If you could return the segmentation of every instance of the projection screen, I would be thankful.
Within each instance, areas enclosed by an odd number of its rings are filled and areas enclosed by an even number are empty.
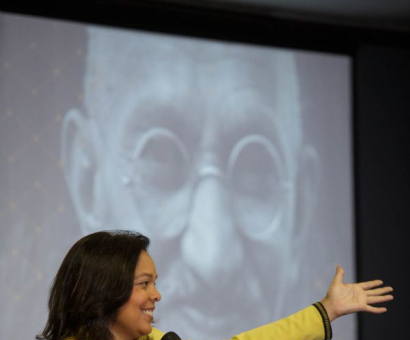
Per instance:
[[[223,339],[288,315],[323,298],[338,263],[345,268],[347,282],[355,279],[351,103],[351,60],[349,56],[105,27],[0,13],[0,253],[0,328],[3,339],[28,340],[41,332],[47,318],[47,294],[53,278],[63,258],[73,243],[82,236],[98,230],[129,229],[141,232],[151,238],[150,252],[156,263],[162,300],[155,311],[156,327],[164,331],[173,331],[186,339]],[[334,323],[334,339],[356,339],[356,319],[350,315]]]

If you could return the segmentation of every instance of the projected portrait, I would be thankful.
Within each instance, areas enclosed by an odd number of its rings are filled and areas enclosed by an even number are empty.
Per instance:
[[[164,331],[174,331],[184,339],[203,340],[222,339],[289,315],[322,298],[338,264],[346,269],[346,282],[353,282],[355,270],[351,145],[351,61],[349,56],[241,43],[100,27],[84,24],[24,16],[1,14],[0,139],[0,293],[0,327],[3,338],[32,339],[46,322],[48,290],[64,256],[75,241],[91,232],[109,229],[132,229],[147,235],[153,241],[149,251],[156,264],[159,277],[157,281],[162,298],[155,311],[156,327]],[[337,340],[356,340],[356,319],[347,316],[333,325]]]
[[[150,251],[158,266],[160,290],[164,298],[158,308],[159,327],[164,330],[175,330],[184,338],[204,339],[228,337],[236,332],[254,327],[283,315],[303,264],[303,237],[308,234],[316,201],[319,165],[319,159],[315,149],[303,142],[297,72],[293,52],[207,41],[194,42],[188,39],[92,28],[88,32],[88,46],[84,87],[85,110],[72,109],[64,118],[62,137],[62,152],[65,176],[75,209],[85,233],[107,228],[138,230],[153,239],[153,245]]]

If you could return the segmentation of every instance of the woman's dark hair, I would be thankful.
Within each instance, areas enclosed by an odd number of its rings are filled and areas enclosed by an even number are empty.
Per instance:
[[[118,309],[126,303],[131,295],[133,287],[135,270],[141,251],[146,251],[150,242],[148,238],[138,233],[129,231],[101,231],[89,235],[82,238],[74,244],[65,257],[57,273],[50,291],[49,304],[49,315],[47,323],[42,334],[36,336],[36,339],[62,340],[68,337],[73,337],[79,340],[113,340],[110,330],[111,324],[115,321]]]

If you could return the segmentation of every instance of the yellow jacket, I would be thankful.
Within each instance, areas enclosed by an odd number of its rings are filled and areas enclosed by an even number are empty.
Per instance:
[[[275,322],[242,333],[233,337],[231,340],[329,340],[332,336],[332,332],[326,311],[320,303],[315,303],[315,304],[304,309],[294,314]],[[148,335],[140,338],[137,340],[160,340],[164,334],[164,333],[157,329],[153,328],[152,332]]]
[[[294,314],[275,322],[242,333],[231,338],[231,340],[330,340],[332,337],[332,330],[326,311],[322,305],[318,302]],[[150,334],[139,338],[138,340],[159,340],[163,337],[164,333],[156,328],[153,328]],[[74,338],[70,337],[64,340],[74,340]]]

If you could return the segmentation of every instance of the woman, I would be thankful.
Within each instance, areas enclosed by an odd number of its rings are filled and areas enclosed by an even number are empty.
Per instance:
[[[149,239],[141,234],[129,231],[103,231],[88,235],[76,242],[65,257],[57,274],[50,292],[49,305],[49,317],[44,331],[36,339],[59,340],[69,339],[82,340],[160,340],[164,333],[152,327],[155,304],[161,300],[161,296],[156,287],[157,274],[154,263],[148,253]],[[330,322],[340,316],[359,311],[382,313],[387,309],[383,307],[374,307],[370,305],[391,300],[391,287],[376,288],[383,284],[378,280],[355,284],[342,284],[343,269],[339,266],[325,298],[321,301],[289,317],[238,335],[233,338],[239,340],[262,340],[267,339],[286,340],[331,339]]]

